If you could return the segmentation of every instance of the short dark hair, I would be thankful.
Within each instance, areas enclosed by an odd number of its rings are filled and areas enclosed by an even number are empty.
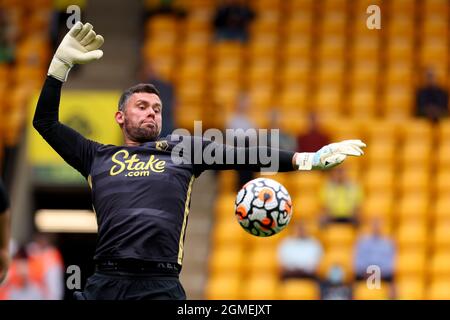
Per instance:
[[[129,88],[125,91],[122,94],[119,100],[118,106],[118,110],[120,111],[124,111],[126,103],[131,96],[131,95],[135,93],[139,93],[143,92],[155,94],[159,97],[160,97],[160,93],[159,92],[154,85],[151,84],[141,83]]]

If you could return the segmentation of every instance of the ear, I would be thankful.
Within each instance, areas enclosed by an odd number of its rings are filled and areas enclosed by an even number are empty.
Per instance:
[[[121,126],[124,124],[124,118],[125,116],[123,112],[121,111],[117,111],[115,114],[115,119],[117,123]]]

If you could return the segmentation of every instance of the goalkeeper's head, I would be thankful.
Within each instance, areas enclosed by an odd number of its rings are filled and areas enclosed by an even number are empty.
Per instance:
[[[123,132],[126,144],[138,144],[156,140],[161,132],[162,124],[162,104],[158,90],[152,84],[138,84],[128,89],[121,95],[118,106],[118,110],[115,115],[116,120]]]

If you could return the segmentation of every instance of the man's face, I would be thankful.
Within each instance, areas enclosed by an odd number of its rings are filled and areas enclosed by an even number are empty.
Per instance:
[[[162,125],[162,117],[161,113],[162,109],[162,104],[160,98],[155,94],[143,92],[141,93],[134,93],[128,100],[122,115],[116,116],[116,120],[122,127],[126,136],[132,141],[141,143],[149,141],[153,141],[157,139],[160,133]]]

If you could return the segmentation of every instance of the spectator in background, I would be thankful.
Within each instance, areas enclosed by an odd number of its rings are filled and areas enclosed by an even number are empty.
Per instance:
[[[416,94],[416,116],[428,118],[430,120],[435,123],[439,121],[443,117],[448,116],[448,92],[437,83],[436,75],[433,69],[428,69],[425,74],[425,84],[419,88]]]
[[[330,172],[330,179],[325,184],[322,189],[321,194],[323,210],[323,214],[321,218],[321,225],[324,226],[329,223],[351,223],[357,226],[359,212],[362,199],[362,192],[361,187],[350,180],[344,167],[340,167]]]
[[[12,63],[15,58],[14,50],[15,52],[15,31],[8,18],[8,15],[5,9],[0,8],[0,63]]]
[[[330,267],[327,273],[325,280],[322,281],[320,285],[321,296],[321,300],[352,300],[352,289],[350,285],[345,282],[345,274],[343,269],[339,264],[335,264]]]
[[[34,237],[33,241],[27,245],[27,250],[29,257],[29,264],[31,269],[39,271],[35,275],[36,281],[40,283],[45,301],[46,300],[62,300],[64,295],[64,269],[62,257],[58,249],[53,245],[53,241],[50,235],[38,233]]]
[[[257,128],[256,126],[247,114],[248,109],[250,104],[249,97],[245,94],[241,94],[238,100],[238,103],[234,115],[230,117],[226,125],[226,129],[239,130],[234,137],[236,146],[238,141],[245,141],[245,146],[248,147],[250,146],[250,142],[248,138],[245,134],[245,130]],[[238,175],[238,185],[236,186],[236,190],[240,190],[243,185],[254,178],[254,174],[252,171],[244,170],[237,171]]]
[[[4,285],[0,289],[0,300],[44,300],[44,294],[42,286],[36,279],[35,275],[38,270],[31,267],[29,263],[29,256],[25,246],[21,246],[14,256],[11,264],[10,271]]]
[[[145,19],[150,18],[157,15],[165,15],[172,16],[176,18],[184,18],[186,15],[186,10],[182,7],[176,4],[176,1],[172,0],[144,0],[146,14]]]
[[[174,111],[176,103],[175,94],[175,90],[173,84],[166,80],[161,77],[158,73],[155,67],[149,62],[144,69],[143,81],[146,83],[150,83],[154,85],[159,91],[161,100],[165,102],[162,109],[162,116],[164,120],[162,127],[160,136],[164,137],[170,134],[175,130],[175,126]]]
[[[371,224],[371,230],[369,235],[361,236],[356,242],[355,248],[354,265],[355,274],[357,280],[365,280],[368,275],[367,271],[367,267],[374,265],[379,266],[381,273],[381,279],[390,282],[393,280],[394,268],[394,263],[396,251],[393,240],[387,236],[384,236],[382,232],[382,221],[378,219],[374,219]]]
[[[215,36],[216,40],[237,40],[245,43],[249,39],[248,28],[249,24],[255,18],[255,14],[251,8],[247,4],[245,0],[223,0],[217,9],[214,18]]]
[[[279,131],[278,137],[279,143],[278,147],[277,148],[284,150],[296,150],[296,143],[295,138],[290,135],[283,130],[279,123],[279,115],[278,111],[274,110],[271,113],[271,121],[270,128],[273,129],[278,129]],[[271,138],[269,138],[269,140],[268,145],[271,146]]]
[[[319,150],[321,147],[330,143],[330,139],[328,135],[322,131],[319,125],[316,113],[310,113],[308,118],[309,120],[309,127],[308,132],[302,135],[298,136],[297,141],[297,148],[298,152],[316,152],[313,150]]]
[[[303,223],[298,222],[295,226],[294,235],[286,238],[281,241],[278,251],[279,263],[281,267],[281,279],[296,278],[309,278],[316,279],[317,268],[323,255],[323,248],[320,242],[315,238],[309,234]]]

